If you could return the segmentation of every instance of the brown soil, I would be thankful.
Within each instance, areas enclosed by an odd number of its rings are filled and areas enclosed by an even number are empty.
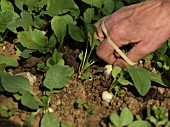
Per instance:
[[[79,49],[74,49],[74,50],[67,46],[64,46],[62,50],[64,55],[63,57],[67,64],[75,68],[75,72],[68,84],[67,87],[63,88],[60,92],[53,94],[51,99],[50,106],[54,111],[57,118],[63,123],[70,123],[74,127],[106,127],[108,124],[108,116],[112,113],[121,111],[124,107],[128,107],[132,112],[134,114],[138,114],[142,117],[146,116],[145,112],[147,107],[150,107],[154,105],[159,106],[164,106],[168,114],[170,107],[170,89],[161,87],[153,85],[148,94],[143,97],[137,93],[135,88],[131,87],[122,87],[120,94],[116,96],[113,102],[109,103],[105,101],[102,101],[101,96],[102,92],[108,89],[112,81],[112,78],[106,78],[104,74],[104,69],[103,65],[94,65],[85,70],[93,74],[92,80],[86,80],[82,81],[77,78],[77,72],[79,64],[77,61],[77,57],[79,53]],[[46,60],[49,56],[38,57],[32,57],[26,60],[22,60],[18,57],[15,54],[14,44],[11,44],[7,42],[4,42],[4,46],[0,48],[0,54],[7,56],[13,56],[20,61],[20,66],[15,69],[13,73],[29,72],[33,75],[36,76],[36,80],[33,84],[33,89],[37,96],[41,96],[44,94],[41,89],[42,82],[44,77],[42,72],[36,70],[37,63],[41,63]],[[13,116],[8,119],[13,120],[23,126],[30,113],[30,110],[24,107],[17,101],[13,97],[13,96],[8,93],[1,93],[0,98],[0,106],[4,104],[5,102],[10,101],[14,106],[17,109]],[[85,100],[84,106],[86,104],[92,107],[88,110],[82,108],[77,108],[75,104],[76,100]],[[36,117],[34,127],[39,127],[39,122],[43,115],[43,112],[40,112]]]

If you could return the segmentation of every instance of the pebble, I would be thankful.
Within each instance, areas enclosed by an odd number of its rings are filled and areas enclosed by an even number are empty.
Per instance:
[[[166,88],[163,88],[159,87],[158,90],[159,93],[163,94],[165,89]]]

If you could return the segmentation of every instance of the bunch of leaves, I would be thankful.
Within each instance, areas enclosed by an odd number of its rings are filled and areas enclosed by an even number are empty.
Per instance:
[[[115,90],[115,94],[118,94],[120,91],[121,86],[125,86],[130,85],[134,86],[137,90],[139,94],[143,96],[147,94],[151,86],[151,82],[155,82],[165,87],[170,87],[170,83],[169,82],[166,78],[159,74],[152,72],[149,71],[143,68],[139,68],[131,66],[126,67],[128,68],[122,69],[119,67],[115,67],[112,71],[112,75],[114,79],[109,89],[109,91],[112,91],[113,88]]]
[[[0,116],[5,118],[9,118],[10,117],[14,114],[16,110],[10,102],[5,102],[0,108]]]
[[[157,127],[161,126],[165,126],[166,127],[170,126],[170,122],[169,122],[167,114],[165,108],[161,107],[152,106],[151,109],[149,106],[147,109],[147,118],[146,119],[155,126]]]
[[[151,127],[151,125],[148,121],[144,120],[140,119],[142,118],[136,117],[136,120],[134,117],[131,111],[126,107],[121,111],[120,116],[116,113],[112,113],[109,118],[110,118],[109,127],[125,127],[123,126],[132,127]]]

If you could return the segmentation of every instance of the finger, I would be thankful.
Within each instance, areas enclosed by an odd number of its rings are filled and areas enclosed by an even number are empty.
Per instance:
[[[104,40],[97,49],[96,52],[97,56],[106,62],[110,64],[113,64],[114,63],[116,59],[114,53],[113,55],[114,51],[114,50],[107,41],[105,38]]]
[[[140,42],[136,45],[129,51],[126,53],[127,57],[132,61],[136,63],[137,62],[141,59],[144,58],[152,52],[153,52],[161,45],[153,44],[155,43],[155,39],[153,42],[146,43],[142,42]],[[114,64],[115,66],[119,66],[123,68],[127,66],[128,66],[128,62],[127,64],[122,58],[120,58],[116,60]]]

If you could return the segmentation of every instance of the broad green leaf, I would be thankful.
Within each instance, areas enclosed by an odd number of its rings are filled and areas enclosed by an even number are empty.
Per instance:
[[[43,9],[43,6],[47,4],[48,1],[46,0],[47,1],[43,0],[38,0],[34,1],[30,0],[14,0],[15,2],[15,4],[19,9],[24,10],[24,5],[26,5],[28,9],[28,11],[33,11],[31,10],[39,11],[42,7]]]
[[[14,11],[14,8],[11,2],[7,0],[1,0],[0,3],[2,11],[4,11],[8,10],[12,12]]]
[[[103,4],[104,0],[81,0],[84,2],[90,5],[101,9],[101,8]]]
[[[71,14],[75,16],[76,17],[78,17],[80,12],[78,7],[73,0],[48,0],[47,9],[46,13],[45,11],[44,13],[49,15],[53,17],[54,16],[66,14],[66,13],[71,12]],[[57,6],[54,6],[55,5]]]
[[[26,26],[26,24],[27,24],[31,26],[32,24],[33,26],[33,20],[31,12],[26,11],[22,11],[21,14],[22,19],[26,21],[24,21]]]
[[[47,46],[48,44],[48,38],[44,36],[42,32],[40,30],[34,29],[34,31],[28,31],[18,32],[18,39],[24,47],[26,47],[30,49],[33,49],[38,50],[42,53],[45,53],[49,50]]]
[[[33,97],[27,90],[22,96],[21,101],[22,104],[27,107],[31,109],[39,109],[39,105]]]
[[[112,69],[112,75],[114,79],[116,79],[118,75],[118,73],[119,75],[122,70],[120,67],[116,66]]]
[[[157,73],[150,72],[150,76],[151,80],[161,85],[168,87],[170,87],[170,81],[165,78],[165,77],[160,74],[155,74]]]
[[[115,125],[117,127],[121,127],[121,120],[118,114],[114,113],[113,112],[110,116],[110,120],[114,126]]]
[[[41,121],[41,127],[60,127],[60,124],[59,120],[55,118],[53,113],[49,113],[49,112],[45,114]]]
[[[87,23],[91,23],[91,21],[93,18],[95,14],[94,8],[87,8],[83,15],[84,17],[84,21]]]
[[[57,65],[52,66],[47,72],[46,77],[43,83],[46,88],[51,89],[59,89],[64,87],[65,86],[66,86],[74,71],[73,68],[68,67],[70,66],[55,64]]]
[[[13,12],[9,11],[4,11],[0,12],[0,32],[2,32],[3,33],[7,27],[7,26],[11,21],[12,23],[13,17]]]
[[[147,121],[137,120],[139,121],[135,121],[131,123],[128,127],[152,127],[150,123]]]
[[[74,25],[70,24],[68,26],[68,31],[70,36],[76,41],[80,42],[84,42],[85,40],[85,35],[84,31],[80,28]]]
[[[0,64],[5,64],[6,66],[10,66],[17,67],[19,65],[16,59],[12,57],[8,57],[6,56],[0,55]]]
[[[148,93],[149,90],[151,86],[151,83],[150,72],[142,68],[138,68],[130,66],[126,68],[128,69],[127,70],[131,77],[133,81],[134,85],[139,93],[139,94],[143,96]]]
[[[63,44],[64,38],[66,34],[67,25],[70,24],[68,23],[74,24],[73,18],[69,15],[66,15],[62,16],[57,16],[53,17],[53,18],[51,22],[52,28],[54,32],[54,33],[56,36],[61,46]]]
[[[122,126],[126,126],[130,124],[133,120],[133,115],[130,110],[126,107],[122,110],[122,111],[120,115],[121,123]]]
[[[21,27],[26,31],[32,30],[31,29],[30,23],[29,25],[26,20],[27,19],[19,18],[12,21],[12,22],[8,24],[7,28],[12,31],[12,32],[17,33],[17,30],[15,30],[19,27]]]
[[[112,13],[114,10],[115,5],[113,1],[114,0],[104,0],[104,8],[103,6],[102,11],[104,15],[108,15]]]
[[[17,75],[13,76],[5,75],[0,75],[1,77],[2,87],[3,85],[4,90],[12,93],[17,93],[24,94],[26,91],[32,94],[33,94],[33,92],[30,84],[28,79],[22,76]]]

